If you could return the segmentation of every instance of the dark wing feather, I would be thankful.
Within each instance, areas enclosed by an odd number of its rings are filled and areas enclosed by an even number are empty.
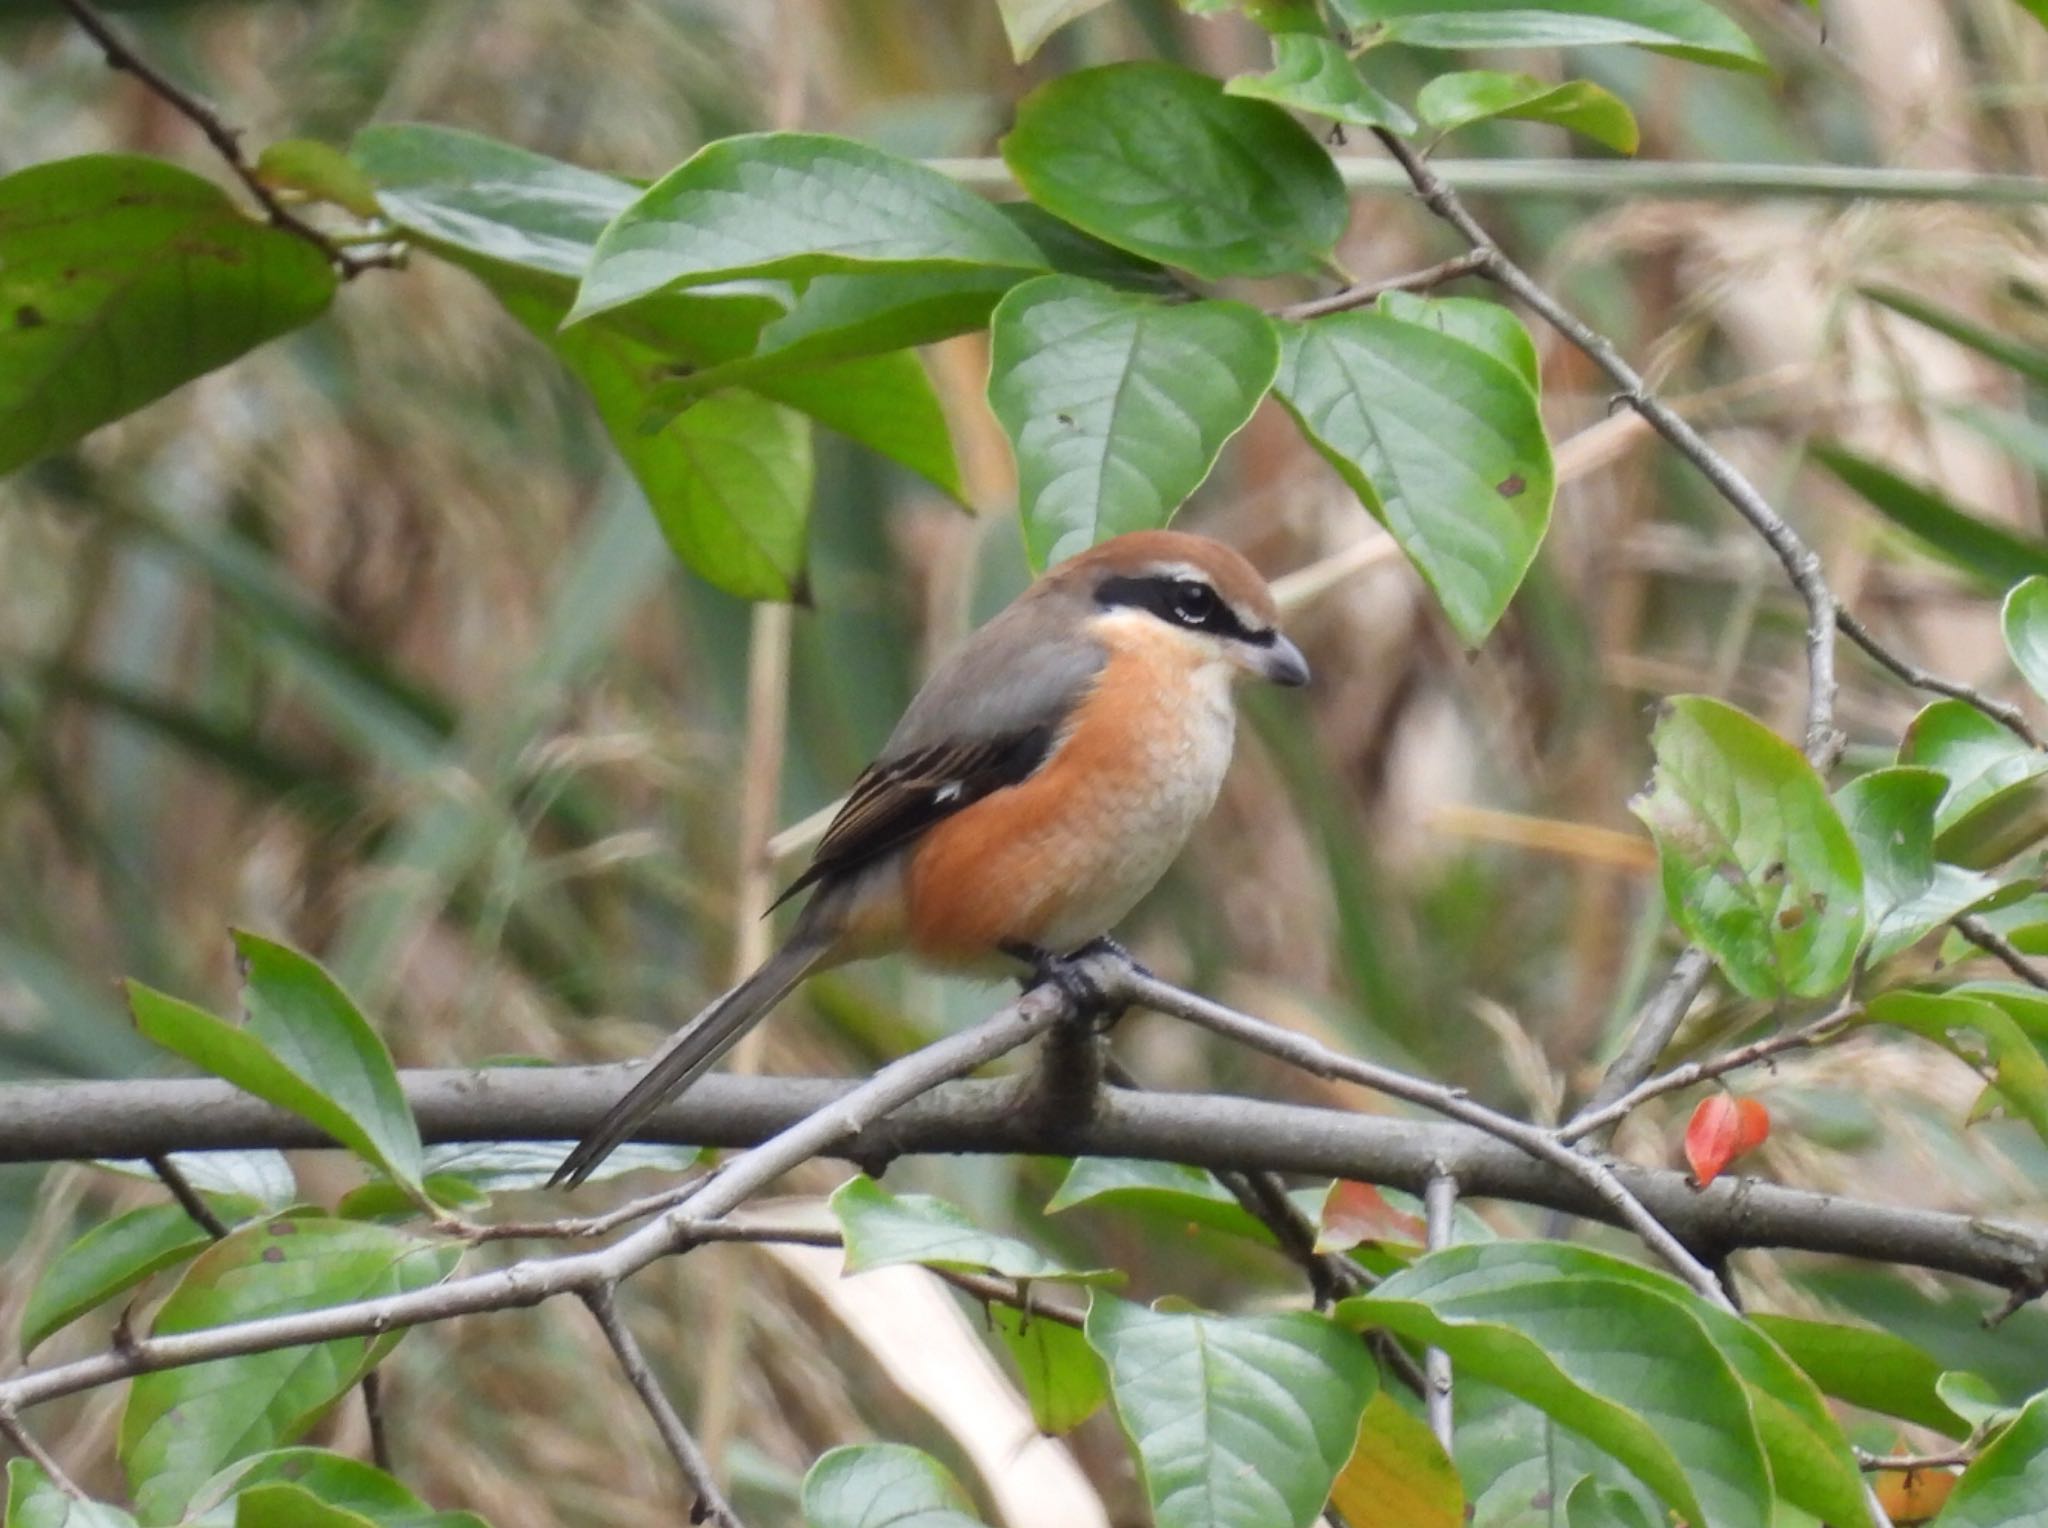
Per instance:
[[[864,771],[822,837],[809,868],[777,897],[775,906],[827,876],[852,871],[904,845],[945,818],[999,789],[1021,782],[1040,766],[1050,751],[1053,734],[1048,725],[1009,735],[934,745],[879,761]]]

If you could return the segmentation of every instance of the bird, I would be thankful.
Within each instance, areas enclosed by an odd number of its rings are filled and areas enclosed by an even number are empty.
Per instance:
[[[810,892],[785,941],[755,971],[712,1002],[650,1058],[642,1075],[565,1159],[549,1186],[578,1186],[670,1096],[689,1086],[808,975],[852,961],[903,950],[932,969],[1056,978],[1068,956],[1098,947],[1164,874],[1216,799],[1234,747],[1234,681],[1249,676],[1291,687],[1309,682],[1306,658],[1278,628],[1275,600],[1263,577],[1232,547],[1196,534],[1152,529],[1113,536],[1051,568],[937,666],[827,826],[808,866],[770,907]]]

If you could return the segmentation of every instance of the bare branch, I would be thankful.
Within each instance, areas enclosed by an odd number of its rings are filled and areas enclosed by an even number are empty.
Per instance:
[[[1938,676],[1896,654],[1870,631],[1868,627],[1845,606],[1837,605],[1836,622],[1843,633],[1877,663],[1909,686],[1963,701],[2002,724],[2036,749],[2047,746],[2018,707],[1995,699],[1970,686]]]
[[[1354,285],[1330,295],[1296,303],[1275,310],[1274,316],[1287,320],[1306,320],[1370,305],[1383,295],[1392,292],[1412,292],[1428,290],[1466,276],[1483,272],[1492,257],[1481,251],[1475,250],[1421,270]]]
[[[1710,956],[1697,947],[1689,947],[1681,954],[1632,1027],[1621,1052],[1609,1066],[1593,1095],[1568,1125],[1567,1131],[1576,1131],[1580,1123],[1592,1114],[1603,1112],[1649,1077],[1713,970]]]
[[[1452,1364],[1448,1352],[1432,1346],[1425,1352],[1425,1365],[1428,1381],[1426,1408],[1430,1428],[1447,1454],[1453,1450],[1454,1441]],[[1428,1248],[1433,1251],[1450,1246],[1454,1238],[1454,1217],[1458,1194],[1457,1179],[1448,1172],[1437,1172],[1430,1178],[1425,1193]]]
[[[1969,942],[1995,957],[2024,982],[2038,988],[2048,989],[2048,977],[2008,940],[1975,915],[1965,915],[1954,920],[1954,926]]]
[[[654,1375],[637,1341],[616,1310],[614,1284],[604,1281],[581,1292],[581,1297],[609,1342],[624,1374],[640,1397],[694,1497],[688,1520],[692,1523],[711,1523],[717,1528],[743,1528],[740,1518],[720,1491],[708,1459],[699,1448]]]
[[[172,1194],[186,1214],[216,1241],[229,1235],[229,1229],[166,1154],[158,1153],[147,1157],[149,1167]]]
[[[1644,1082],[1604,1107],[1586,1110],[1556,1132],[1559,1139],[1570,1143],[1615,1124],[1648,1099],[1726,1074],[1788,1052],[1821,1044],[1837,1035],[1860,1008],[1847,1003],[1807,1025],[1766,1038],[1715,1057],[1687,1063]]]
[[[1576,1177],[1702,1296],[1726,1307],[1728,1299],[1712,1272],[1639,1201],[1607,1165],[1562,1144],[1545,1130],[1477,1104],[1460,1091],[1343,1055],[1313,1039],[1212,1002],[1126,967],[1109,990],[1162,1012],[1189,1021],[1321,1077],[1347,1080],[1423,1106],[1492,1135]]]
[[[1912,1472],[1921,1470],[1966,1467],[1974,1461],[1977,1453],[1974,1449],[1965,1447],[1944,1452],[1916,1455],[1879,1455],[1857,1447],[1853,1451],[1860,1468],[1866,1471],[1889,1471]]]
[[[45,1475],[56,1489],[66,1496],[79,1501],[88,1501],[89,1497],[22,1423],[14,1407],[0,1402],[0,1437],[4,1437],[25,1457],[31,1460]]]

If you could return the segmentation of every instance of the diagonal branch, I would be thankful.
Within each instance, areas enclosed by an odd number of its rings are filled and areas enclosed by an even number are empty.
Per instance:
[[[1320,1077],[1345,1080],[1415,1103],[1483,1131],[1576,1178],[1703,1297],[1726,1307],[1728,1298],[1711,1270],[1658,1220],[1607,1165],[1558,1141],[1547,1130],[1479,1105],[1461,1091],[1341,1054],[1317,1041],[1188,992],[1127,967],[1113,979],[1113,993],[1190,1022]]]
[[[698,1446],[653,1373],[640,1346],[616,1310],[614,1283],[602,1282],[582,1291],[581,1296],[612,1348],[623,1372],[641,1399],[695,1499],[687,1517],[692,1524],[709,1523],[716,1528],[743,1528],[740,1518],[719,1489],[709,1461]]]
[[[196,127],[221,156],[252,197],[261,205],[272,224],[316,247],[345,280],[369,267],[389,262],[355,256],[293,212],[259,176],[242,151],[237,131],[228,127],[211,107],[175,82],[133,48],[89,0],[59,0],[62,5],[99,46],[110,68],[133,74],[143,85]]]

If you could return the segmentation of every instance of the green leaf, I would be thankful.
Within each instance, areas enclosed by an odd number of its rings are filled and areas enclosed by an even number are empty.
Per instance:
[[[171,1153],[167,1159],[201,1194],[253,1201],[261,1210],[276,1211],[286,1209],[298,1200],[298,1184],[282,1152],[260,1149]],[[152,1164],[142,1159],[96,1159],[94,1166],[158,1185],[162,1182]]]
[[[312,960],[290,948],[247,931],[236,931],[233,936],[244,979],[245,1034],[262,1044],[292,1072],[344,1109],[370,1144],[369,1159],[397,1182],[417,1186],[421,1151],[418,1132],[389,1053],[381,1039],[333,977]]]
[[[139,1207],[93,1227],[51,1261],[30,1296],[21,1320],[21,1345],[24,1353],[80,1316],[163,1269],[185,1260],[212,1241],[209,1233],[176,1204]],[[242,1220],[259,1212],[254,1201],[215,1199],[212,1206],[227,1220]]]
[[[1859,1022],[1885,1024],[1908,1029],[1946,1050],[1982,1074],[1988,1068],[1998,1096],[2048,1142],[2048,1062],[2011,1016],[1995,1003],[1971,995],[1902,989],[1882,994],[1868,1003]]]
[[[1362,41],[1389,40],[1419,47],[1456,49],[1562,47],[1621,44],[1641,46],[1718,67],[1765,71],[1767,60],[1740,27],[1702,0],[1337,0],[1338,14],[1355,30],[1369,34]]]
[[[743,135],[712,142],[645,192],[603,232],[567,321],[569,325],[668,288],[695,286],[741,276],[813,276],[831,272],[913,272],[971,267],[1044,268],[1038,247],[987,203],[931,168],[840,137],[787,132]]]
[[[143,1517],[154,1522],[175,1518],[202,1485],[226,1464],[290,1441],[308,1428],[396,1343],[399,1332],[374,1339],[352,1337],[142,1375],[134,1381],[121,1423],[119,1450]],[[461,1249],[366,1222],[294,1217],[248,1226],[216,1243],[193,1262],[157,1314],[151,1331],[168,1335],[405,1292],[436,1284],[453,1272]]]
[[[2048,542],[2022,536],[1964,511],[1934,489],[1908,480],[1876,462],[1836,445],[1815,443],[1809,447],[1810,457],[1944,561],[2002,590],[2033,575],[2048,573]]]
[[[351,1523],[367,1522],[385,1528],[486,1528],[481,1519],[468,1512],[435,1512],[406,1485],[374,1466],[323,1449],[296,1447],[272,1451],[241,1460],[215,1475],[195,1493],[184,1521],[186,1528],[236,1528],[236,1513],[263,1488],[282,1483],[302,1491],[316,1506],[345,1514]],[[309,1513],[315,1510],[298,1501],[286,1505]],[[318,1524],[324,1520],[309,1516],[305,1521]]]
[[[1943,860],[1978,870],[2004,862],[2048,833],[2048,756],[1965,702],[1944,699],[1927,706],[1910,725],[1899,749],[1899,763],[1933,769],[1948,778],[1949,788],[1935,812],[1935,853]]]
[[[2039,695],[2048,698],[2048,575],[2035,575],[2014,586],[2008,594],[2002,608],[2002,628],[2008,650],[2020,672]]]
[[[430,1178],[456,1178],[489,1195],[547,1186],[572,1146],[570,1142],[520,1141],[450,1142],[425,1148],[422,1171]],[[678,1174],[704,1161],[703,1148],[630,1142],[617,1147],[588,1181],[596,1181],[634,1171],[655,1168]]]
[[[1009,1306],[990,1305],[988,1315],[1019,1376],[1037,1428],[1043,1433],[1057,1435],[1067,1433],[1094,1414],[1109,1397],[1107,1370],[1080,1330],[1039,1315],[1030,1315]]]
[[[1968,1371],[1952,1370],[1943,1373],[1936,1382],[1936,1392],[1946,1405],[1969,1424],[1972,1433],[1987,1434],[1992,1428],[2007,1425],[2015,1417],[2015,1409],[2006,1405],[1990,1382],[1982,1376]]]
[[[1271,324],[1254,309],[1232,302],[1203,301],[1168,306],[1077,278],[1051,275],[1018,287],[999,304],[991,323],[990,403],[1010,438],[1018,461],[1020,505],[1031,555],[1039,566],[1055,563],[1119,532],[1162,527],[1208,474],[1226,440],[1247,422],[1274,376],[1280,357]]]
[[[1425,122],[1443,134],[1476,122],[1499,117],[1545,122],[1571,130],[1624,154],[1634,154],[1640,141],[1637,125],[1628,105],[1610,92],[1586,80],[1553,84],[1528,74],[1489,70],[1451,72],[1430,80],[1417,96],[1417,109]]]
[[[1652,733],[1657,767],[1649,790],[1631,804],[1658,843],[1666,899],[1674,922],[1715,957],[1735,987],[1749,997],[1822,996],[1839,989],[1849,975],[1864,929],[1863,876],[1856,852],[1821,780],[1797,749],[1742,712],[1710,697],[1674,697]]]
[[[1497,623],[1534,558],[1548,525],[1555,475],[1535,396],[1522,375],[1496,355],[1450,333],[1376,312],[1351,312],[1282,327],[1283,361],[1275,391],[1309,439],[1389,530],[1432,589],[1462,641],[1476,648]]]
[[[1059,76],[1031,93],[1019,107],[1016,125],[1000,144],[1005,161],[1035,203],[1111,244],[1212,279],[1314,272],[1326,269],[1349,218],[1348,200],[1341,178],[1326,152],[1278,106],[1226,94],[1218,81],[1168,64],[1132,61]]]
[[[1377,1385],[1374,1363],[1354,1336],[1323,1317],[1301,1314],[1237,1317],[1153,1310],[1098,1293],[1091,1299],[1086,1338],[1107,1363],[1117,1414],[1139,1457],[1140,1471],[1159,1528],[1305,1528],[1320,1515],[1335,1477],[1352,1452],[1360,1418]]]
[[[2040,1521],[2042,1503],[2048,1500],[2048,1392],[2029,1401],[2015,1422],[1990,1443],[1959,1479],[1937,1521],[1937,1528],[2029,1528]]]
[[[234,1528],[375,1528],[372,1520],[351,1511],[324,1503],[310,1492],[289,1482],[273,1482],[253,1487],[235,1498]]]
[[[1935,813],[1950,784],[1944,776],[1931,769],[1898,767],[1870,771],[1838,792],[1834,802],[1854,845],[1864,873],[1866,922],[1870,961],[1882,961],[1999,892],[1998,883],[1989,876],[1937,861],[1934,856]]]
[[[299,1115],[399,1181],[417,1187],[418,1142],[414,1137],[409,1158],[404,1153],[401,1128],[389,1120],[382,1122],[399,1142],[401,1171],[383,1159],[384,1141],[320,1084],[319,1062],[308,1072],[277,1054],[252,1030],[237,1028],[199,1008],[130,980],[126,990],[139,1030],[148,1038],[245,1091]],[[292,1049],[301,1062],[308,1056],[362,1059],[349,1054],[354,1036],[336,1033]],[[358,1070],[345,1081],[364,1082],[366,1073]]]
[[[911,1263],[961,1269],[987,1270],[1014,1278],[1090,1284],[1121,1283],[1123,1275],[1115,1270],[1074,1271],[1020,1240],[981,1229],[961,1210],[941,1199],[922,1195],[894,1196],[865,1174],[856,1174],[837,1189],[829,1201],[845,1238],[845,1272],[854,1273],[894,1264]]]
[[[341,207],[360,218],[373,219],[381,214],[374,183],[344,151],[324,142],[301,139],[283,139],[266,144],[256,158],[255,171],[260,181],[271,188],[295,191]]]
[[[1354,1449],[1332,1487],[1331,1502],[1349,1528],[1463,1528],[1467,1520],[1465,1494],[1458,1470],[1428,1427],[1382,1390],[1373,1396],[1364,1413]]]
[[[808,1472],[801,1492],[806,1528],[984,1528],[964,1490],[942,1464],[916,1449],[894,1443],[836,1447],[820,1457]]]
[[[2048,27],[2048,0],[2016,0],[2021,8],[2030,16],[2045,27]]]
[[[926,479],[958,502],[966,496],[944,410],[922,362],[912,351],[903,350],[770,376],[755,382],[754,389],[777,403],[789,406]]]
[[[1707,1304],[1661,1275],[1610,1277],[1583,1249],[1519,1242],[1439,1250],[1384,1282],[1372,1295],[1342,1302],[1338,1317],[1356,1324],[1386,1326],[1401,1336],[1443,1347],[1457,1370],[1508,1390],[1611,1454],[1698,1528],[1766,1528],[1773,1482],[1749,1389],[1706,1325]]]
[[[1969,1428],[1940,1398],[1936,1387],[1943,1368],[1921,1348],[1893,1334],[1874,1328],[1760,1313],[1750,1319],[1828,1395],[1865,1409],[1896,1417],[1958,1439],[1967,1435]]]
[[[18,1457],[10,1460],[7,1467],[8,1490],[4,1528],[137,1528],[134,1517],[114,1506],[92,1501],[79,1502],[59,1489],[33,1460]]]
[[[1906,292],[1886,288],[1868,287],[1860,289],[1864,296],[2014,370],[2036,384],[2048,386],[2048,349],[2026,344],[1986,328],[1962,316]]]
[[[1014,59],[1019,64],[1029,61],[1051,34],[1072,21],[1100,7],[1106,0],[998,0],[999,10]]]
[[[1540,364],[1534,340],[1519,318],[1504,304],[1483,299],[1456,297],[1428,297],[1402,292],[1383,293],[1376,305],[1378,311],[1391,318],[1433,329],[1476,347],[1504,363],[1524,380],[1532,394],[1540,394]]]
[[[1366,127],[1383,126],[1403,134],[1414,131],[1415,119],[1400,105],[1369,86],[1345,50],[1328,37],[1309,32],[1282,32],[1273,36],[1274,67],[1269,73],[1239,75],[1225,83],[1226,94],[1263,100],[1344,123]]]
[[[1054,273],[1081,276],[1116,288],[1170,298],[1184,298],[1194,294],[1180,276],[1157,262],[1125,251],[1078,228],[1030,201],[1001,202],[997,209],[1036,243]]]
[[[1241,1206],[1234,1196],[1206,1170],[1181,1164],[1135,1159],[1083,1157],[1074,1160],[1045,1208],[1049,1215],[1087,1204],[1120,1211],[1154,1215],[1162,1219],[1195,1225],[1271,1245],[1272,1233]]]
[[[320,315],[336,290],[336,279],[323,254],[303,239],[244,216],[218,186],[183,169],[144,157],[96,155],[39,164],[0,179],[0,474],[70,444],[100,425],[114,420]]]
[[[1672,1518],[1649,1489],[1612,1457],[1533,1406],[1469,1373],[1459,1375],[1454,1392],[1454,1440],[1456,1461],[1470,1496],[1475,1523],[1491,1528],[1584,1528],[1578,1520],[1555,1516],[1560,1503],[1578,1509],[1581,1517],[1603,1528],[1667,1528]],[[1588,1480],[1594,1484],[1590,1493],[1579,1488]]]

